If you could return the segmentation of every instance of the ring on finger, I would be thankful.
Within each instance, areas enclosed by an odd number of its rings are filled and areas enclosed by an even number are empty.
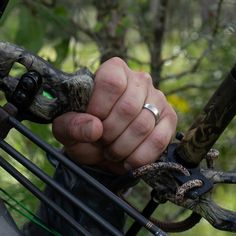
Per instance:
[[[149,103],[145,103],[147,104],[144,104],[143,108],[149,110],[153,115],[155,120],[155,124],[156,126],[158,122],[160,117],[160,113],[158,109],[155,105]]]

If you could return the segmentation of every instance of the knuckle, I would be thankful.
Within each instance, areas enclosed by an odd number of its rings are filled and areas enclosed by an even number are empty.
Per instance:
[[[152,142],[155,147],[156,147],[159,152],[163,152],[166,148],[169,142],[169,140],[168,136],[163,133],[161,134],[156,135],[152,138]]]
[[[111,92],[111,93],[118,94],[122,94],[126,87],[126,83],[125,79],[121,76],[114,73],[109,75],[106,74],[101,71],[101,72],[98,76],[100,77],[99,81],[96,83],[98,84],[104,89]]]
[[[178,118],[177,114],[171,106],[170,105],[170,109],[169,116],[171,121],[175,124],[177,124],[178,120]]]
[[[141,136],[145,136],[150,132],[153,127],[153,126],[152,122],[147,122],[147,120],[144,116],[140,116],[139,118],[134,121],[131,128],[136,135]]]
[[[165,115],[171,122],[171,123],[176,125],[178,121],[178,118],[177,114],[171,105],[169,103],[169,105],[166,110]]]
[[[138,75],[141,80],[146,82],[147,83],[152,83],[152,79],[150,74],[146,72],[138,72]]]
[[[115,58],[110,59],[101,65],[97,72],[96,71],[95,81],[95,85],[110,92],[110,93],[119,94],[119,95],[123,93],[126,88],[127,84],[127,74],[125,69],[125,65],[127,66],[123,60],[117,57],[113,57]]]
[[[119,57],[113,57],[106,62],[106,63],[110,63],[114,65],[123,66],[127,66],[124,60],[123,60]]]
[[[120,103],[117,108],[117,114],[118,112],[119,116],[124,117],[130,119],[131,119],[138,114],[140,108],[139,108],[138,104],[134,101],[131,100],[133,99],[128,99],[130,100],[125,100],[121,102]]]
[[[160,90],[157,90],[158,95],[158,99],[162,100],[160,101],[165,101],[166,102],[167,101],[166,98],[165,94]]]

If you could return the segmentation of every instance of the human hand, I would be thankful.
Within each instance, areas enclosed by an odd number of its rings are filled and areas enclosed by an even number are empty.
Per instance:
[[[161,91],[154,88],[150,75],[143,72],[136,72],[131,70],[124,61],[118,58],[113,58],[102,64],[96,73],[94,88],[86,113],[69,112],[60,116],[55,119],[52,126],[54,135],[64,146],[65,151],[68,156],[80,164],[90,165],[94,165],[109,171],[120,174],[126,170],[136,168],[149,163],[155,162],[160,156],[166,148],[175,132],[177,118],[176,114]],[[142,107],[147,103],[155,105],[158,108],[160,116],[157,125],[151,111]]]

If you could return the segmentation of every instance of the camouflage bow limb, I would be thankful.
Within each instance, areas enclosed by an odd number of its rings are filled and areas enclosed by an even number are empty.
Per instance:
[[[196,119],[193,124],[183,137],[180,143],[169,145],[167,156],[164,161],[140,168],[134,171],[133,175],[141,177],[155,190],[157,202],[168,200],[183,207],[191,210],[200,215],[210,222],[216,228],[229,231],[236,232],[236,213],[222,208],[215,203],[211,198],[210,191],[214,184],[219,183],[236,183],[236,173],[228,173],[213,171],[210,166],[208,170],[202,171],[198,168],[199,163],[209,155],[214,159],[214,152],[209,152],[211,148],[236,114],[236,67],[235,65],[226,78],[210,99],[203,110]],[[188,168],[183,172],[183,166]]]

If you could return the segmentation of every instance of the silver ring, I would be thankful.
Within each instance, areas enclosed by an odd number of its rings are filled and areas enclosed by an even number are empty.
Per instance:
[[[148,110],[153,114],[155,121],[155,125],[157,124],[160,117],[160,115],[159,111],[156,107],[155,105],[147,103],[147,104],[144,105],[143,108]]]

